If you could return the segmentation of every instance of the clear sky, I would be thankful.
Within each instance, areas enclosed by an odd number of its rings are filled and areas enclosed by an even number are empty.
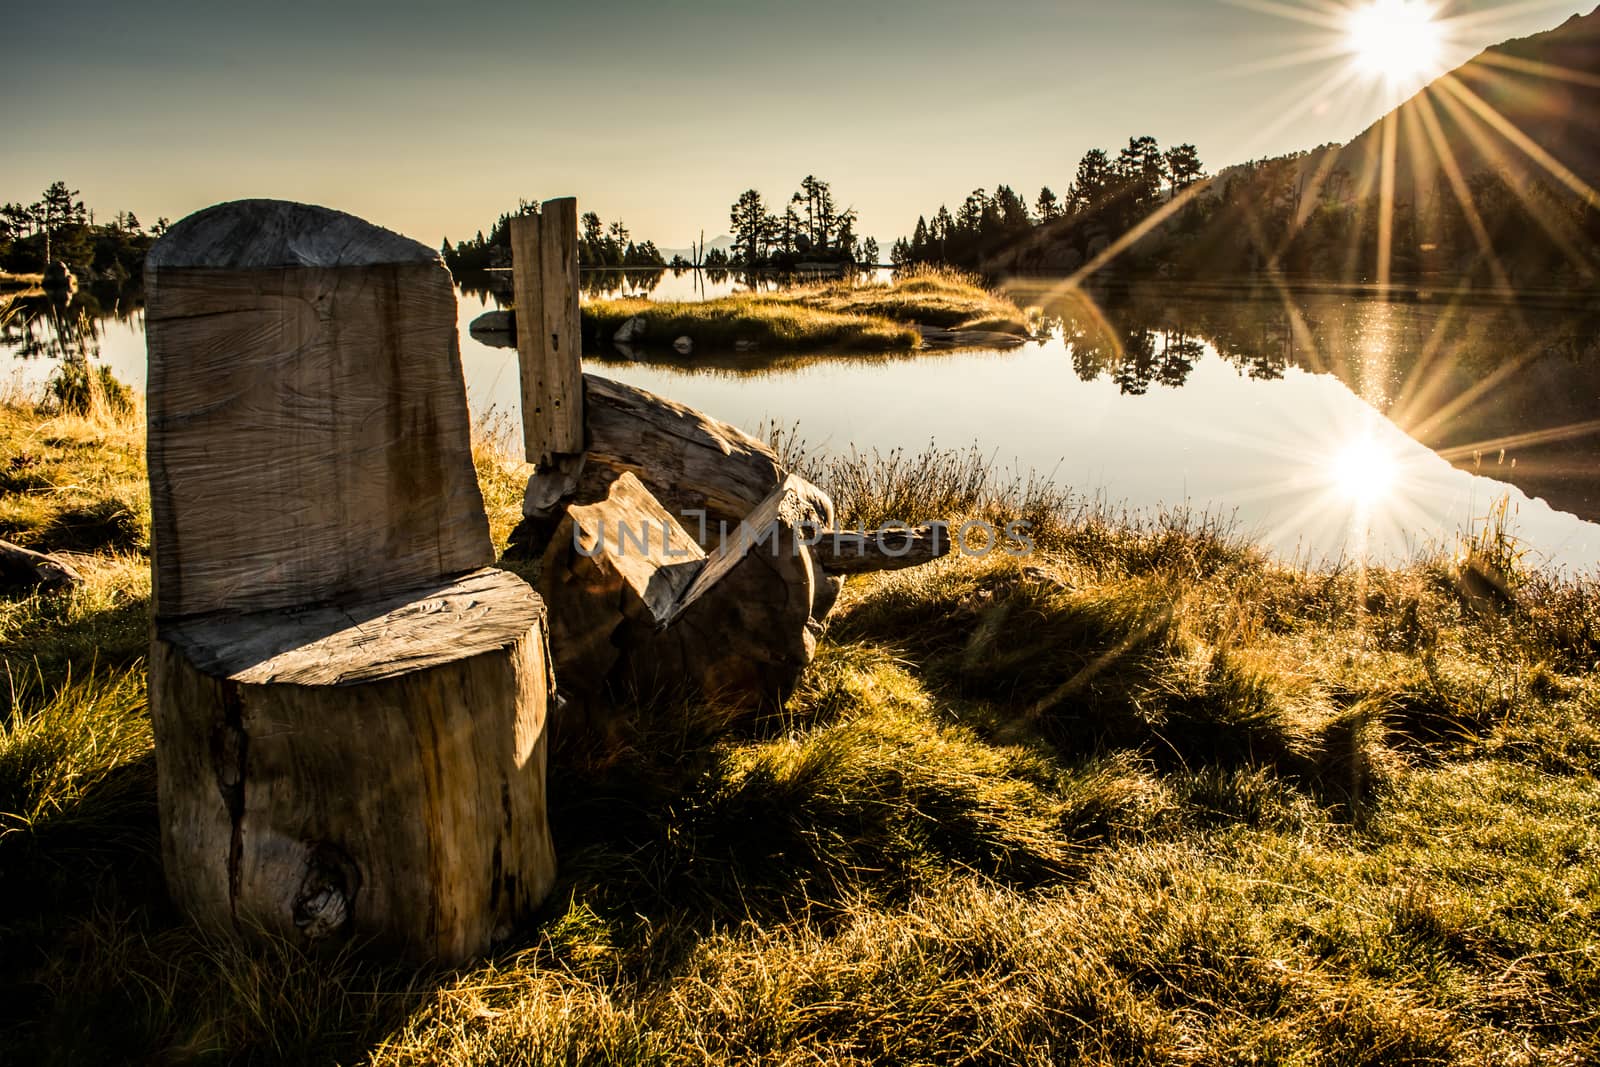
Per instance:
[[[1031,201],[1042,183],[1063,192],[1086,148],[1117,148],[1134,134],[1196,144],[1208,169],[1354,136],[1388,107],[1372,84],[1317,92],[1344,59],[1302,53],[1338,49],[1338,32],[1311,21],[1356,0],[788,0],[595,0],[566,4],[509,0],[77,0],[68,6],[6,0],[0,200],[35,200],[49,180],[66,179],[101,214],[133,209],[145,222],[247,195],[299,199],[341,208],[431,243],[470,235],[519,200],[566,195],[668,248],[727,231],[729,204],[750,186],[781,203],[808,172],[826,179],[885,246],[943,201],[955,206],[972,188],[1008,183]],[[1553,27],[1595,0],[1446,0],[1451,65],[1496,41]]]

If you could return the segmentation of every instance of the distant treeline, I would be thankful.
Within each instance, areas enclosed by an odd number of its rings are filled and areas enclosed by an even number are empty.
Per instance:
[[[605,225],[598,214],[589,211],[580,217],[579,262],[582,267],[639,268],[666,267],[666,261],[652,241],[634,242],[625,224],[620,219]],[[521,200],[516,212],[501,214],[486,236],[481,230],[471,239],[453,244],[446,238],[441,247],[441,253],[449,269],[456,275],[470,274],[493,268],[511,267],[510,222],[515,217],[536,212],[536,202]]]
[[[781,214],[772,211],[759,190],[747,189],[729,209],[734,247],[722,262],[713,264],[707,256],[705,266],[792,269],[800,263],[839,264],[876,264],[880,253],[875,239],[860,240],[853,230],[858,217],[855,209],[838,207],[829,183],[809,174],[789,199]]]
[[[954,214],[944,205],[893,246],[891,257],[895,265],[945,264],[996,274],[1012,271],[1074,271],[1092,263],[1112,274],[1182,278],[1278,272],[1307,278],[1378,281],[1380,258],[1393,277],[1438,273],[1492,284],[1587,284],[1600,267],[1600,215],[1592,204],[1545,180],[1516,180],[1500,172],[1477,172],[1461,178],[1459,186],[1443,171],[1421,196],[1413,187],[1400,189],[1386,214],[1377,195],[1363,196],[1331,146],[1233,167],[1216,180],[1207,178],[1195,147],[1185,144],[1164,152],[1153,137],[1137,137],[1114,157],[1099,148],[1086,154],[1064,196],[1044,187],[1030,206],[1007,185],[972,192]],[[1164,213],[1138,240],[1115,246],[1158,212]]]
[[[1059,196],[1048,186],[1041,188],[1032,208],[1008,185],[999,185],[991,196],[981,189],[974,190],[954,213],[942,204],[930,220],[920,216],[912,236],[896,241],[890,255],[895,264],[935,263],[980,268],[994,255],[1008,252],[1037,228],[1049,227],[1056,231],[1076,224],[1102,232],[1126,232],[1172,195],[1182,192],[1205,176],[1196,148],[1188,143],[1163,152],[1155,137],[1133,137],[1114,159],[1103,149],[1090,150],[1083,158],[1064,196]]]
[[[47,187],[40,199],[30,204],[6,202],[0,209],[0,268],[11,273],[26,274],[43,272],[49,262],[65,262],[80,279],[123,282],[141,276],[144,256],[152,242],[164,232],[169,222],[161,217],[147,230],[132,212],[119,212],[108,221],[99,223],[77,192],[60,180]]]

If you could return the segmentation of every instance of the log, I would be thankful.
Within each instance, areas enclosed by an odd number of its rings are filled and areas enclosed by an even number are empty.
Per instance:
[[[55,555],[37,552],[0,539],[0,588],[8,591],[37,589],[46,590],[64,589],[81,583],[81,576],[72,565]]]
[[[587,434],[586,467],[581,492],[598,496],[619,473],[633,472],[663,505],[676,515],[705,511],[708,529],[702,537],[697,518],[687,523],[701,541],[711,543],[721,522],[734,526],[767,497],[786,475],[775,453],[763,443],[732,426],[647,391],[590,374],[584,374]]]
[[[569,507],[544,553],[540,574],[540,594],[552,605],[551,644],[563,695],[591,707],[611,682],[622,652],[613,638],[629,614],[655,625],[670,613],[680,594],[687,588],[706,556],[695,541],[631,473],[616,478],[605,496],[596,501]]]
[[[495,558],[473,464],[451,277],[434,250],[337,211],[276,201],[253,200],[215,206],[179,222],[151,249],[146,266],[147,307],[149,463],[157,616],[172,617],[219,610],[245,612],[287,607],[379,588],[402,587],[491,564]]]
[[[581,335],[579,322],[576,199],[546,200],[540,213],[513,217],[510,228],[513,263],[513,284],[519,327],[517,331],[526,460],[542,467],[558,456],[580,453],[584,447],[584,422],[581,371]]]
[[[815,655],[822,619],[812,616],[820,604],[830,610],[838,587],[824,593],[825,582],[805,544],[808,527],[819,519],[803,480],[791,475],[757,507],[735,533],[710,554],[698,575],[670,612],[666,625],[647,630],[631,620],[624,629],[624,669],[631,685],[642,691],[688,691],[731,707],[770,710],[780,708]]]
[[[827,530],[818,535],[811,547],[819,565],[827,574],[845,576],[904,569],[923,565],[948,555],[951,550],[951,536],[944,526],[925,526],[918,528],[892,528],[867,532]]]
[[[152,654],[152,691],[164,863],[176,902],[202,926],[225,932],[264,930],[310,948],[364,942],[397,956],[455,964],[482,952],[530,915],[554,882],[555,860],[544,807],[547,696],[550,684],[542,605],[522,581],[504,572],[483,569],[452,583],[295,613],[224,614],[159,625]]]
[[[434,251],[349,216],[305,205],[249,200],[208,209],[176,224],[148,257],[149,442],[156,590],[150,681],[165,876],[174,899],[200,925],[243,935],[262,930],[314,947],[361,942],[407,958],[457,963],[484,951],[530,913],[553,883],[555,867],[544,806],[545,723],[551,687],[543,603],[519,577],[487,568],[493,551],[472,461],[451,281]]]
[[[608,694],[654,695],[667,692],[709,696],[735,706],[760,707],[781,704],[814,654],[817,631],[812,615],[815,606],[830,609],[839,587],[822,581],[803,542],[804,530],[817,516],[808,484],[790,475],[724,543],[706,555],[691,535],[632,473],[624,473],[594,503],[570,505],[542,560],[540,589],[552,609],[552,648],[563,691],[592,716]]]

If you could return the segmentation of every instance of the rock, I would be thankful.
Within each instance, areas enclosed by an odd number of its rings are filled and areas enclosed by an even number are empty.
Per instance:
[[[489,311],[480,316],[469,325],[469,333],[479,342],[492,347],[515,348],[516,319],[514,311]]]
[[[514,312],[505,310],[487,311],[472,321],[468,328],[471,333],[515,333],[515,321]]]
[[[43,287],[57,289],[65,288],[69,289],[78,287],[78,280],[64,261],[56,261],[47,265],[43,275]]]
[[[757,342],[745,340],[737,340],[734,346],[736,352],[749,352],[757,350],[760,346]]]
[[[676,352],[686,356],[691,354],[693,350],[693,340],[688,336],[680,336],[673,342],[673,346]]]
[[[613,341],[622,345],[632,344],[643,340],[647,327],[647,322],[644,316],[634,316],[623,323],[613,335]]]

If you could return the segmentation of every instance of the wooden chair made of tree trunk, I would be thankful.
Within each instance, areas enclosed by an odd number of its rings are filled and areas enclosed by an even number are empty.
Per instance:
[[[217,205],[175,224],[147,258],[148,448],[153,523],[154,623],[151,681],[164,867],[174,900],[201,925],[231,931],[261,930],[307,944],[375,943],[406,957],[456,962],[480,953],[533,910],[554,883],[555,861],[545,813],[546,712],[552,686],[543,602],[521,579],[489,567],[495,558],[472,460],[451,278],[434,250],[345,214],[302,204],[257,200]]]

